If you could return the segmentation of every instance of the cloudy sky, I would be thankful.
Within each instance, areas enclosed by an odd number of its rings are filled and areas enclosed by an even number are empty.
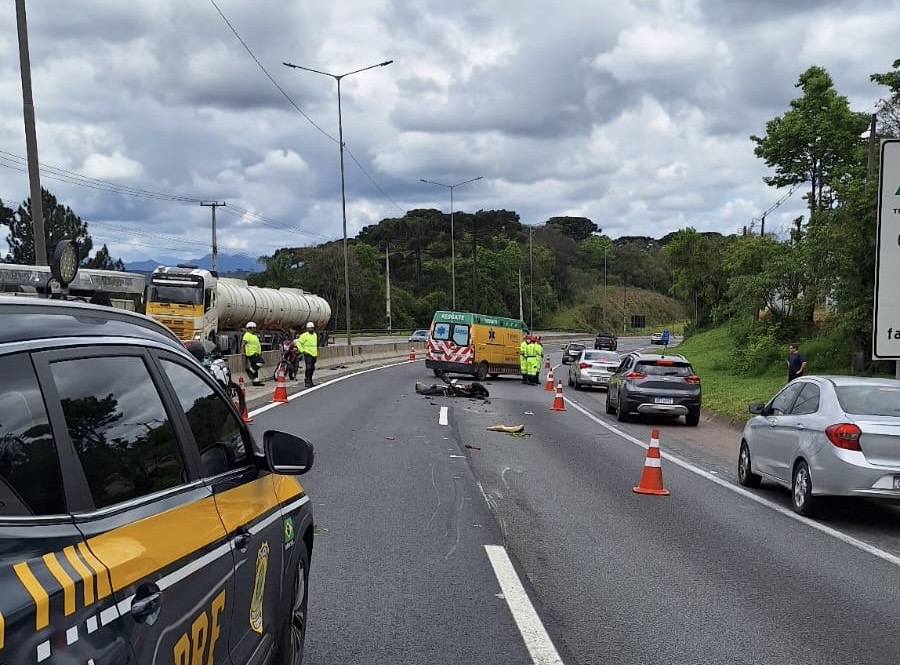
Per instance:
[[[868,81],[871,73],[888,71],[899,56],[900,0],[458,0],[449,3],[430,0],[27,0],[28,34],[42,184],[86,221],[94,241],[127,261],[163,256],[194,257],[210,251],[212,210],[199,202],[224,202],[217,215],[218,252],[270,256],[279,247],[312,245],[342,237],[337,88],[335,78],[283,66],[287,62],[339,75],[392,59],[391,64],[350,75],[341,81],[348,236],[365,226],[419,207],[450,211],[450,187],[424,184],[422,178],[449,185],[484,176],[452,190],[455,211],[503,209],[517,212],[525,224],[540,224],[558,215],[588,216],[608,235],[662,235],[686,226],[732,234],[770,210],[766,230],[784,229],[804,210],[800,191],[790,197],[761,181],[770,172],[754,154],[750,134],[764,135],[766,121],[787,111],[799,75],[811,65],[824,66],[855,111],[871,112],[886,90]],[[0,9],[0,199],[13,207],[29,196],[15,4],[7,0]]]

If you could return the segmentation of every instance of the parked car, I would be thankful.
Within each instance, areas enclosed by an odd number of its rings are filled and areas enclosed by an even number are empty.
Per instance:
[[[624,357],[621,363],[609,380],[605,409],[608,414],[615,413],[619,421],[627,421],[632,414],[653,415],[684,416],[687,425],[696,427],[699,423],[701,404],[701,382],[688,360],[682,355],[669,354],[661,355],[636,352],[631,352]]]
[[[601,332],[596,335],[594,342],[594,349],[599,350],[605,349],[614,351],[617,350],[617,338],[615,333],[607,332]]]
[[[661,331],[652,334],[650,338],[650,343],[653,345],[664,345],[668,344],[668,335]]]
[[[829,495],[900,499],[900,380],[839,376],[808,376],[794,379],[766,403],[751,403],[749,409],[753,415],[743,428],[738,461],[738,481],[745,486],[756,487],[764,479],[790,489],[793,510],[801,515],[812,516],[820,507],[822,496]]]
[[[583,349],[569,368],[568,385],[578,390],[587,387],[607,387],[609,379],[619,365],[621,360],[619,354],[613,351],[593,350]]]
[[[314,526],[310,499],[296,478],[313,465],[313,445],[298,436],[268,429],[257,441],[224,390],[167,327],[145,316],[112,307],[63,300],[0,297],[0,372],[4,378],[0,399],[0,566],[3,663],[151,663],[174,657],[174,662],[301,663],[306,626],[307,590]]]
[[[577,358],[586,347],[583,343],[572,342],[567,344],[563,347],[562,360],[562,364],[570,364]]]
[[[421,329],[413,331],[408,340],[409,343],[422,342],[427,342],[429,335],[429,330],[425,329]]]

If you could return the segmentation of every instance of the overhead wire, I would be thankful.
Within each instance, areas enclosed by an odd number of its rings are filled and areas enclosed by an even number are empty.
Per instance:
[[[308,116],[273,77],[268,71],[220,8],[215,0],[210,0],[210,2],[239,42],[267,78],[285,98],[293,108],[299,112],[311,125],[335,144],[339,144],[338,139],[331,135]],[[393,200],[361,163],[347,146],[346,140],[343,147],[344,151],[379,192],[401,212],[406,212],[397,202]]]

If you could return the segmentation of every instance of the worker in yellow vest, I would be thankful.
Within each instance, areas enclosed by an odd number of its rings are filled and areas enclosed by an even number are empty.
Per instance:
[[[522,383],[527,385],[528,381],[527,352],[527,347],[529,336],[525,335],[520,344],[520,370],[522,377]]]
[[[526,348],[526,356],[528,379],[528,384],[535,385],[539,384],[538,377],[540,369],[540,348],[534,336],[532,336]]]
[[[318,352],[318,337],[315,331],[315,324],[309,321],[306,325],[306,331],[299,335],[296,341],[297,347],[305,362],[305,387],[314,387],[313,378]]]

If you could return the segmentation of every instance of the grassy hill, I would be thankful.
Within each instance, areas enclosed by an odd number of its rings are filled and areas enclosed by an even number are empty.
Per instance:
[[[602,330],[623,333],[623,313],[625,331],[638,334],[666,328],[679,333],[683,330],[686,317],[682,305],[673,299],[658,293],[635,288],[624,288],[620,286],[609,286],[607,291],[601,284],[587,290],[577,304],[559,309],[554,315],[548,318],[542,327],[553,329],[583,330],[592,333]],[[631,327],[631,315],[643,315],[645,319],[645,328],[636,330]]]

